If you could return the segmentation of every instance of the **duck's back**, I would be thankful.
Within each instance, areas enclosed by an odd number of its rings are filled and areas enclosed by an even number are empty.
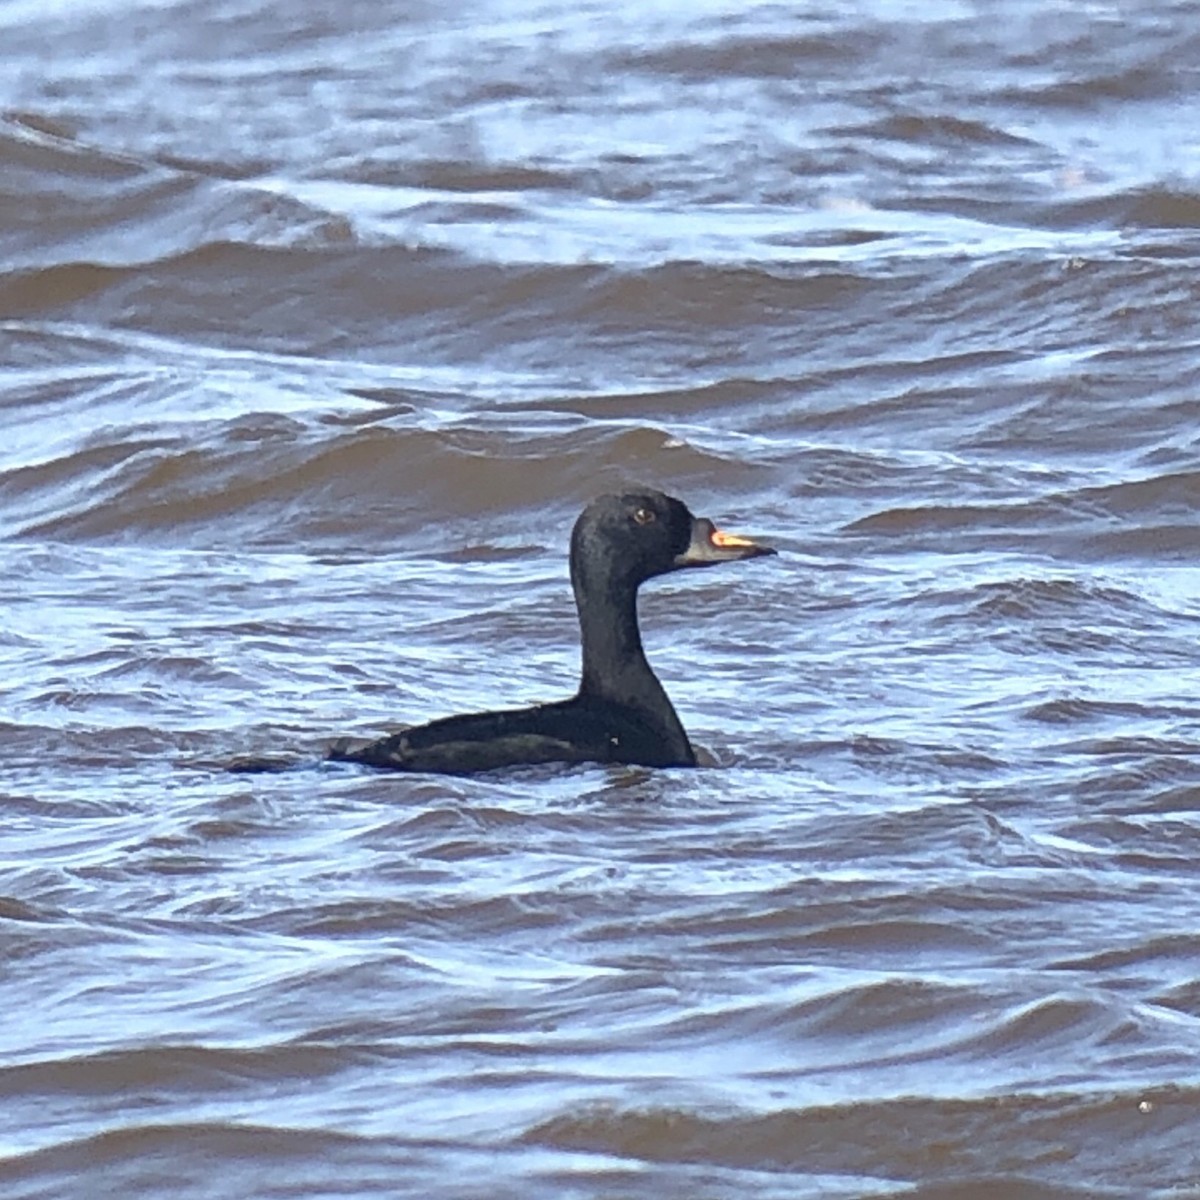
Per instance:
[[[334,747],[329,758],[400,771],[451,774],[468,774],[512,766],[560,762],[621,763],[654,767],[695,766],[695,756],[689,743],[663,728],[649,714],[600,698],[581,695],[565,701],[526,708],[448,717],[402,731],[356,750]]]

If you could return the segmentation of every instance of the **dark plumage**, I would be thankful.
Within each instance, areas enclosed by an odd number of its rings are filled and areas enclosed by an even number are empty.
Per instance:
[[[645,489],[598,497],[579,516],[571,537],[570,570],[582,634],[582,677],[578,693],[570,699],[526,708],[447,717],[384,738],[354,750],[339,742],[330,752],[331,759],[402,771],[464,774],[503,767],[551,762],[611,762],[660,767],[696,765],[695,753],[671,703],[645,657],[638,628],[636,601],[638,586],[647,579],[679,569],[774,554],[775,550],[749,540],[719,532],[708,519],[695,518],[682,502],[656,491]]]

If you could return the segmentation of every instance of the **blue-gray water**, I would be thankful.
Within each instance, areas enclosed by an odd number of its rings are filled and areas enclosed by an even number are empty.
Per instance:
[[[0,0],[0,1012],[0,1196],[418,1197],[1045,1200],[1200,1196],[1200,445],[1200,24],[1186,3],[531,4],[302,3]],[[316,765],[330,742],[444,714],[567,695],[579,653],[564,554],[571,521],[589,497],[634,480],[660,486],[731,528],[773,541],[782,556],[649,585],[641,608],[648,651],[709,770],[537,769],[478,779],[389,776]],[[231,775],[229,762],[268,754],[299,764],[277,775]]]

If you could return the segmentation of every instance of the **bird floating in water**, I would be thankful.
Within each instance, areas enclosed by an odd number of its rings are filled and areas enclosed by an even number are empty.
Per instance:
[[[385,769],[460,775],[513,766],[555,762],[636,764],[651,767],[696,766],[696,755],[671,701],[645,657],[639,632],[636,602],[638,588],[645,580],[677,570],[776,554],[775,550],[750,539],[719,531],[709,519],[694,517],[684,503],[655,490],[641,489],[599,497],[587,506],[574,525],[570,547],[570,572],[582,634],[582,678],[577,694],[566,700],[517,709],[451,716],[407,729],[352,750],[344,738],[329,752],[329,759]]]

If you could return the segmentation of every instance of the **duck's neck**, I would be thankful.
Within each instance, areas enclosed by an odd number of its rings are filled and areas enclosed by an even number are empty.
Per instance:
[[[581,629],[582,649],[582,672],[580,695],[609,701],[638,710],[658,724],[663,734],[690,751],[690,744],[680,721],[664,689],[646,659],[640,636],[637,615],[637,586],[617,579],[583,581],[577,577],[573,580]]]

